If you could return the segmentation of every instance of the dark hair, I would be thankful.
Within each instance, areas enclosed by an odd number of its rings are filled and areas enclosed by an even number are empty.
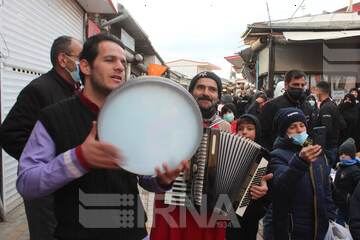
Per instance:
[[[290,81],[294,79],[298,79],[303,77],[306,78],[306,74],[302,71],[298,70],[292,70],[288,71],[285,75],[285,83],[290,83]]]
[[[355,92],[359,93],[358,89],[355,87],[356,88],[351,88],[349,92],[350,93],[353,91],[357,91]]]
[[[267,101],[268,99],[266,93],[261,91],[258,91],[258,92],[254,94],[253,100],[254,102],[257,98],[261,98],[265,100],[263,101]]]
[[[57,62],[57,58],[59,54],[63,52],[67,54],[71,54],[71,47],[70,49],[71,41],[75,39],[69,36],[61,36],[54,40],[54,41],[51,47],[50,54],[50,59],[53,66],[54,67],[56,66]]]
[[[311,95],[308,95],[306,99],[306,100],[310,101],[308,100],[312,100],[316,101],[316,100],[315,96]]]
[[[221,116],[222,116],[228,112],[232,112],[236,118],[237,115],[236,108],[235,104],[231,103],[228,103],[224,105],[221,110],[220,115]]]
[[[274,96],[274,91],[271,91],[270,89],[266,89],[268,90],[265,90],[265,93],[268,98],[268,99],[272,99]]]
[[[346,101],[347,98],[350,99],[351,102],[354,106],[356,104],[356,100],[355,96],[349,93],[347,94],[346,94],[342,100],[343,103],[345,99]]]
[[[252,119],[248,117],[242,117],[238,119],[237,122],[237,133],[240,129],[240,125],[245,124],[251,124],[255,126],[256,129],[256,124],[253,119]]]
[[[330,94],[330,85],[329,83],[324,81],[319,81],[321,82],[317,83],[316,87],[322,91],[323,92],[327,94]]]
[[[234,98],[230,95],[228,94],[224,94],[223,96],[222,94],[221,101],[223,104],[232,103],[234,102]]]
[[[87,39],[85,43],[84,44],[83,49],[80,55],[79,60],[86,59],[90,66],[92,66],[98,54],[98,47],[101,42],[105,41],[109,41],[113,42],[117,44],[124,49],[124,45],[119,38],[118,38],[114,35],[106,33],[102,33],[102,34],[95,35]],[[84,76],[82,72],[80,70],[80,76],[82,80],[83,82],[84,80]]]
[[[79,58],[80,60],[85,59],[92,67],[92,65],[96,58],[98,54],[98,47],[101,42],[105,41],[109,41],[113,42],[117,44],[121,47],[124,48],[124,46],[120,39],[118,38],[114,35],[106,33],[101,34],[95,35],[86,40],[84,44],[83,49],[81,53]]]

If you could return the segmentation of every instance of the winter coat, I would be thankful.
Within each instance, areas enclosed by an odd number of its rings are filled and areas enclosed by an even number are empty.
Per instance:
[[[318,119],[317,126],[325,126],[326,128],[326,143],[325,148],[328,149],[335,148],[338,146],[339,138],[340,131],[346,128],[346,123],[344,119],[340,114],[339,110],[336,104],[329,98],[328,98],[321,102],[320,107]]]
[[[273,211],[274,239],[279,240],[286,239],[323,240],[328,228],[329,219],[334,219],[335,215],[335,207],[332,200],[329,182],[329,177],[330,169],[326,162],[325,158],[321,156],[310,164],[301,159],[298,154],[302,148],[298,145],[294,144],[290,138],[278,138],[274,145],[274,149],[271,153],[271,159],[268,168],[268,172],[275,174],[270,183],[270,190],[273,201]]]
[[[349,225],[350,231],[354,240],[360,240],[360,184],[358,184],[353,193],[350,200],[349,217]]]
[[[341,103],[339,106],[339,110],[340,114],[344,119],[346,123],[346,127],[344,130],[340,131],[340,135],[339,144],[343,143],[346,139],[350,137],[357,140],[358,136],[357,129],[358,131],[359,110],[355,103],[354,104],[346,103]]]
[[[283,108],[291,107],[295,107],[301,109],[304,113],[306,117],[307,121],[307,125],[309,132],[312,128],[312,124],[311,119],[312,120],[313,111],[310,104],[306,101],[300,102],[294,102],[287,96],[287,92],[282,95],[266,103],[262,109],[261,113],[259,117],[262,129],[262,145],[267,149],[271,150],[274,142],[276,138],[276,133],[273,127],[273,120],[278,111]]]
[[[358,161],[351,163],[347,163],[343,161],[340,161],[339,166],[336,173],[334,184],[333,198],[335,203],[339,208],[346,209],[348,208],[349,200],[350,196],[352,195],[355,188],[360,179],[360,164]]]
[[[258,229],[259,220],[264,217],[265,213],[265,205],[267,204],[267,200],[266,196],[265,196],[257,200],[251,200],[243,216],[241,217],[237,215],[237,217],[241,227],[239,228],[235,228],[229,225],[227,229],[226,238],[228,240],[242,239],[247,240],[256,240]],[[260,141],[261,133],[261,128],[260,123],[256,116],[249,114],[245,114],[239,117],[241,118],[250,118],[255,124],[256,135],[255,142]],[[265,159],[269,158],[266,154]]]
[[[0,146],[10,155],[16,159],[19,159],[25,145],[38,118],[41,109],[47,106],[74,95],[75,91],[75,86],[67,82],[53,69],[30,82],[19,94],[16,102],[8,114],[0,127]]]

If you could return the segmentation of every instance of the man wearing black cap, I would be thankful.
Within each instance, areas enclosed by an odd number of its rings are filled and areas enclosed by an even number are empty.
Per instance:
[[[185,207],[176,206],[172,206],[171,211],[167,212],[169,217],[165,219],[161,214],[155,214],[159,211],[155,211],[155,213],[150,239],[155,240],[160,240],[165,239],[169,240],[180,239],[190,239],[205,240],[209,239],[216,240],[221,240],[225,239],[227,222],[223,221],[217,221],[215,226],[200,226],[189,211],[185,209],[185,214],[181,214]],[[231,128],[230,124],[217,115],[217,104],[221,98],[222,86],[221,79],[214,73],[205,71],[200,73],[193,77],[189,86],[189,91],[197,102],[201,111],[203,119],[203,126],[209,128],[214,128],[224,130],[230,132]],[[155,203],[155,209],[166,209],[169,207],[164,201],[159,198],[156,198]],[[183,221],[186,223],[186,227],[179,227]],[[171,223],[171,219],[176,223]]]
[[[274,130],[273,121],[274,117],[279,110],[283,108],[290,107],[295,107],[302,110],[304,113],[307,121],[308,129],[311,130],[312,125],[311,116],[313,111],[310,104],[306,100],[305,102],[306,96],[305,92],[306,82],[306,76],[304,72],[297,70],[291,70],[285,74],[285,93],[282,95],[273,99],[265,104],[259,117],[261,123],[262,131],[262,142],[263,146],[270,150],[271,150],[276,137],[276,133]]]
[[[200,73],[193,77],[189,86],[189,91],[193,96],[197,102],[200,108],[204,122],[204,127],[217,128],[231,132],[231,127],[229,123],[220,118],[217,114],[217,104],[221,98],[222,86],[221,80],[215,73],[206,71]]]

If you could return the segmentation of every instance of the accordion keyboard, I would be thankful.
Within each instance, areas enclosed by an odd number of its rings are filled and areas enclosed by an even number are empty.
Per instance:
[[[164,200],[165,204],[183,206],[185,206],[186,202],[187,191],[187,182],[185,178],[185,174],[182,172],[181,172],[173,184],[173,188],[165,193],[165,198]]]
[[[196,205],[200,206],[202,202],[203,190],[204,184],[207,159],[208,134],[206,133],[205,132],[201,143],[196,154],[196,164],[193,165],[193,172],[196,172],[193,183],[193,193],[194,201]]]
[[[267,169],[268,161],[263,158],[262,158],[256,170],[253,175],[249,175],[248,177],[248,181],[252,184],[248,184],[246,190],[241,192],[246,194],[241,194],[240,198],[240,202],[238,207],[236,211],[237,214],[242,217],[245,212],[245,211],[251,200],[250,189],[251,185],[259,185],[261,182],[262,177],[266,174]]]

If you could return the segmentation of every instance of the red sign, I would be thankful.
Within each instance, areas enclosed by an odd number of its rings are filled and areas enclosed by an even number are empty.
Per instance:
[[[88,20],[87,29],[87,36],[88,38],[95,35],[100,33],[101,31],[99,27],[98,27],[96,23],[91,20]]]

